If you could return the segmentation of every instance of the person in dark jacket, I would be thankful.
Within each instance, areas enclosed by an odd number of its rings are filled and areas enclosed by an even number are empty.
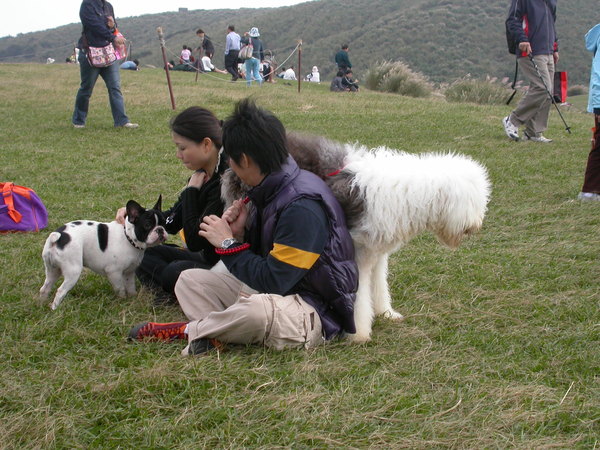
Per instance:
[[[88,47],[103,47],[111,43],[116,47],[123,47],[126,41],[122,35],[114,35],[108,25],[110,17],[115,18],[112,5],[106,0],[83,0],[79,14],[83,26],[82,35],[77,45],[80,50],[78,59],[80,68],[81,83],[76,97],[72,121],[74,128],[85,128],[89,107],[89,101],[98,76],[102,77],[107,87],[112,114],[115,127],[132,128],[137,128],[139,124],[131,123],[125,111],[124,101],[120,86],[120,79],[119,64],[114,63],[107,67],[97,68],[90,65],[87,58]],[[113,21],[115,28],[117,21]]]
[[[352,68],[352,65],[349,59],[348,51],[350,47],[346,44],[343,44],[340,50],[336,53],[335,57],[335,61],[338,67],[338,70],[346,73],[347,70]]]
[[[244,200],[236,200],[221,217],[215,216],[206,217],[200,227],[200,234],[214,245],[228,271],[188,270],[181,274],[175,290],[180,305],[190,321],[164,324],[149,322],[137,325],[129,332],[132,340],[148,338],[168,340],[187,339],[189,343],[182,353],[193,355],[222,348],[223,343],[248,344],[262,344],[276,349],[289,348],[310,348],[355,330],[353,309],[358,282],[358,270],[354,258],[354,249],[342,208],[327,185],[315,175],[300,169],[286,149],[286,132],[281,122],[272,114],[259,108],[250,99],[239,102],[234,113],[223,125],[223,144],[231,168],[242,181],[251,188],[248,194],[251,205],[249,209]]]
[[[553,82],[555,66],[559,59],[558,48],[558,41],[555,29],[556,12],[557,0],[512,0],[507,21],[508,28],[519,44],[517,50],[518,64],[524,74],[530,82],[529,88],[511,114],[502,120],[506,135],[512,140],[519,140],[519,128],[524,126],[523,140],[545,143],[553,142],[542,134],[547,128],[549,111],[552,104],[551,95],[547,92],[553,92]]]
[[[164,213],[166,220],[165,230],[170,234],[180,234],[185,243],[185,248],[170,244],[153,247],[146,250],[142,261],[135,274],[144,286],[148,287],[156,292],[155,305],[161,305],[175,301],[174,288],[181,272],[193,268],[210,268],[218,262],[219,258],[210,242],[197,234],[204,217],[223,214],[224,206],[220,196],[221,186],[221,176],[228,166],[221,152],[222,142],[221,122],[208,110],[195,106],[186,109],[173,118],[170,124],[173,140],[177,148],[177,157],[185,167],[193,172],[175,205]],[[126,212],[124,207],[117,212],[116,220],[123,224]]]
[[[358,81],[353,78],[353,73],[351,69],[348,69],[342,79],[342,86],[345,88],[343,89],[352,92],[357,92],[359,89]]]
[[[211,40],[205,33],[202,29],[198,29],[196,32],[197,37],[199,38],[201,43],[197,50],[200,54],[198,59],[204,56],[207,56],[212,59],[214,54],[214,46]]]

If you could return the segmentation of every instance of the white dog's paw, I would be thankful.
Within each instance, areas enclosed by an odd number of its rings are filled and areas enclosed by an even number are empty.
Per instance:
[[[346,340],[350,343],[354,344],[358,344],[367,342],[371,340],[370,334],[358,333],[354,334],[348,334],[346,338]]]
[[[399,321],[404,320],[404,316],[401,314],[397,312],[392,309],[388,310],[387,310],[382,314],[385,319],[391,319],[389,320]]]

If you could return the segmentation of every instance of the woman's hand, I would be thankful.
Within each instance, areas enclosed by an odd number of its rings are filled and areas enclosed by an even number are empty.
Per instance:
[[[199,169],[193,173],[188,182],[187,187],[192,187],[199,188],[206,182],[207,178],[208,178],[206,173],[203,169]]]
[[[122,208],[119,208],[116,214],[115,221],[120,224],[123,225],[125,224],[126,216],[126,208],[124,207],[120,207]]]

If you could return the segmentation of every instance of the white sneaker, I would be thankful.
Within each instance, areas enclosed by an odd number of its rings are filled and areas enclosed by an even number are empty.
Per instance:
[[[510,115],[505,117],[502,121],[504,128],[504,130],[509,139],[517,141],[519,140],[518,129],[510,120]]]
[[[85,128],[85,125],[83,124],[73,124],[73,127],[77,129],[84,128]]]
[[[535,142],[545,143],[549,143],[553,142],[553,140],[545,137],[541,134],[537,136],[529,136],[525,131],[523,139]]]
[[[131,123],[129,122],[121,126],[123,128],[134,129],[139,127],[139,125],[135,123]]]
[[[579,200],[586,201],[600,201],[600,194],[593,193],[589,192],[580,192],[577,197]]]

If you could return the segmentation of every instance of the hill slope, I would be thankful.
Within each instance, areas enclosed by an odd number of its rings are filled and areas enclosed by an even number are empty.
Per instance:
[[[333,55],[342,43],[349,43],[351,60],[360,79],[368,67],[381,60],[403,60],[415,70],[422,72],[435,82],[450,82],[469,73],[475,77],[512,75],[513,61],[505,48],[504,23],[509,1],[487,2],[471,0],[318,0],[289,7],[229,10],[197,10],[179,13],[174,12],[119,19],[119,28],[132,43],[132,55],[143,63],[162,67],[161,51],[156,33],[156,26],[163,26],[165,33],[168,59],[176,59],[183,44],[196,46],[195,30],[201,27],[211,36],[216,48],[215,64],[221,67],[226,26],[231,22],[242,32],[253,26],[259,27],[266,47],[273,50],[279,62],[288,58],[300,39],[303,43],[302,74],[308,73],[313,65],[318,65],[325,80],[334,72]],[[590,57],[583,47],[583,34],[595,24],[595,19],[584,11],[594,11],[596,0],[572,0],[559,3],[557,29],[560,39],[561,62],[557,69],[569,72],[570,84],[588,84]],[[80,35],[81,24],[73,24],[49,30],[0,39],[0,62],[44,62],[48,56],[63,62]],[[288,63],[297,65],[297,56],[293,55]]]

